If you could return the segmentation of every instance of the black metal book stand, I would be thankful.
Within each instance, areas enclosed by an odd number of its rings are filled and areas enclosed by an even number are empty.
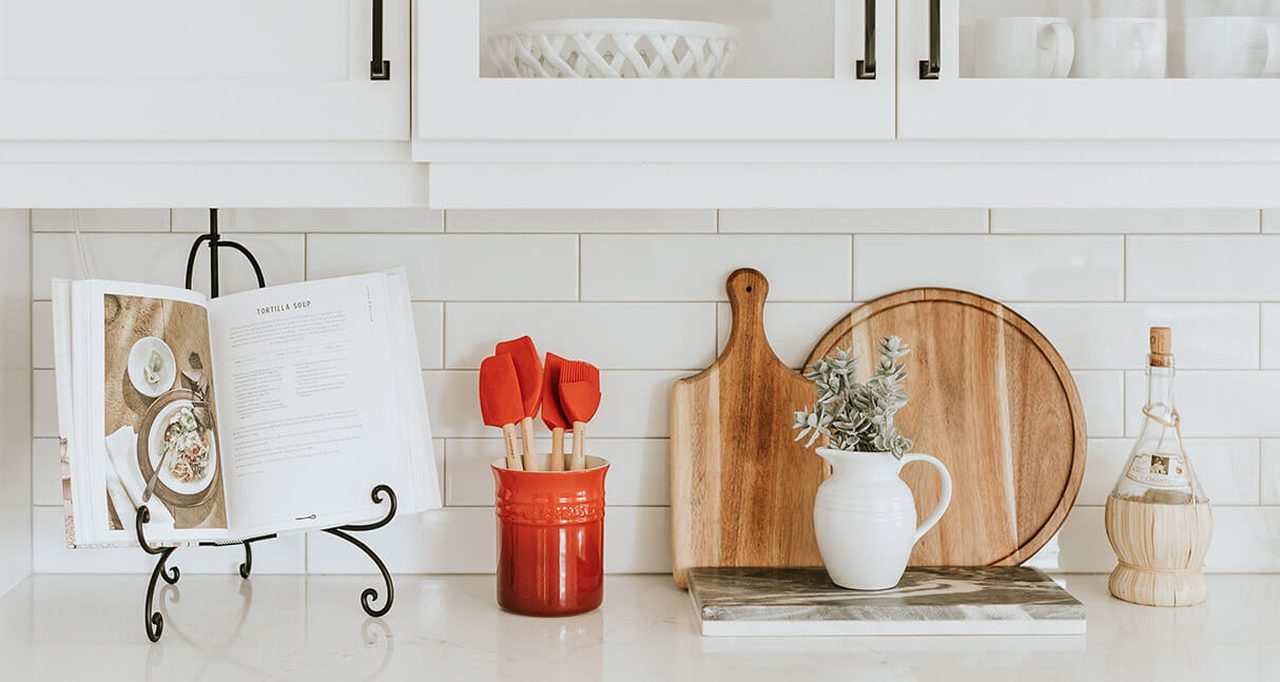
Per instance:
[[[397,499],[394,491],[389,485],[380,484],[371,489],[371,499],[377,504],[388,503],[386,515],[371,523],[345,525],[322,530],[346,541],[365,553],[381,572],[386,592],[385,602],[379,607],[374,605],[379,596],[378,590],[371,586],[361,592],[361,607],[371,617],[381,617],[391,609],[394,599],[394,583],[386,566],[377,553],[350,533],[376,530],[388,524],[397,513]],[[136,510],[135,527],[138,544],[145,552],[159,557],[150,577],[146,594],[145,628],[149,641],[156,642],[162,636],[164,621],[162,614],[152,606],[158,579],[162,579],[169,585],[176,584],[180,577],[179,567],[167,565],[170,557],[178,547],[156,547],[148,543],[144,535],[144,525],[150,521],[149,508],[141,506]],[[251,252],[240,243],[222,239],[218,233],[218,209],[210,209],[210,231],[199,236],[191,247],[186,264],[185,287],[191,289],[195,262],[201,244],[208,242],[210,258],[210,297],[219,296],[219,271],[218,250],[223,247],[230,248],[243,254],[254,270],[259,288],[266,287],[261,267]],[[243,579],[249,579],[252,569],[252,543],[274,538],[276,533],[232,542],[200,542],[199,546],[218,546],[243,545],[245,558],[238,571]]]

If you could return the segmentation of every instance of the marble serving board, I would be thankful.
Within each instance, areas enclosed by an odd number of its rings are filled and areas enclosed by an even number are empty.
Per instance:
[[[1085,633],[1085,607],[1043,572],[1025,567],[909,567],[898,586],[889,590],[868,592],[843,589],[832,583],[823,568],[763,568],[721,567],[692,569],[689,574],[689,590],[704,636],[973,635],[1069,635]]]

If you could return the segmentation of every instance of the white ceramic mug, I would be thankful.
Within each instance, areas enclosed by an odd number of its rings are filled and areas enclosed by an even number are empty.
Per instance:
[[[997,78],[1060,78],[1068,76],[1073,62],[1075,51],[1075,36],[1067,19],[1057,17],[1011,16],[980,20],[976,23],[973,34],[974,58],[974,69],[976,77]]]
[[[1253,78],[1280,75],[1280,18],[1263,16],[1213,16],[1186,19],[1185,52],[1186,75],[1190,78]]]
[[[1166,76],[1167,53],[1167,22],[1163,19],[1135,17],[1090,18],[1081,24],[1078,31],[1078,44],[1074,75],[1084,78],[1162,78]]]

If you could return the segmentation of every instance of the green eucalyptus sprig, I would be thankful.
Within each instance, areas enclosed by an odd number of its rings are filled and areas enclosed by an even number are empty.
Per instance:
[[[893,422],[894,414],[908,403],[908,396],[903,385],[907,372],[901,359],[911,351],[897,336],[890,336],[879,341],[880,361],[873,374],[864,384],[856,380],[859,358],[849,349],[837,349],[831,354],[818,360],[805,371],[804,376],[815,384],[818,394],[817,403],[796,412],[793,428],[799,431],[795,440],[807,439],[804,447],[813,447],[821,437],[827,438],[829,447],[840,450],[862,452],[889,452],[899,459],[912,447],[912,441],[901,434]]]

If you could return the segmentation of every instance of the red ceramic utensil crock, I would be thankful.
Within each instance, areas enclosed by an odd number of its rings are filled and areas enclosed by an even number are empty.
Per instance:
[[[603,601],[603,549],[605,502],[604,483],[609,464],[598,457],[587,457],[587,469],[573,472],[521,471],[506,469],[499,460],[491,465],[496,484],[496,508],[498,533],[497,599],[499,606],[508,611],[528,616],[566,616],[592,611]]]

